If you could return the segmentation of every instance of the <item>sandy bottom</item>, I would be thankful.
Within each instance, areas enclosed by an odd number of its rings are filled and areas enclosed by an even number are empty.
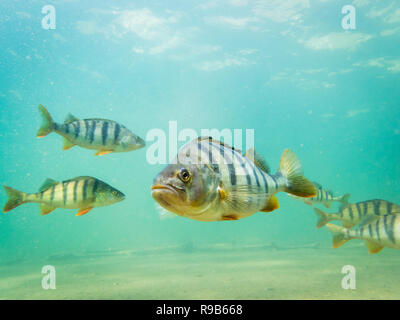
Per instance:
[[[149,250],[141,252],[125,251],[95,252],[77,255],[62,254],[46,258],[45,261],[18,261],[0,264],[0,299],[400,299],[400,256],[398,251],[387,249],[376,255],[369,255],[364,247],[352,247],[335,249],[327,248],[293,248],[279,249],[260,247],[252,247],[231,249],[222,247],[209,249],[195,250],[191,248],[180,248],[164,250]],[[52,264],[56,269],[56,290],[44,290],[41,286],[42,278],[41,269],[45,264]],[[344,290],[341,285],[344,276],[341,272],[344,265],[353,265],[356,270],[356,290]]]

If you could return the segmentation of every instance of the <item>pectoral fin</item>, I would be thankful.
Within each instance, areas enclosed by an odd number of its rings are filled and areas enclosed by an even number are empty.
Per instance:
[[[100,156],[111,153],[114,151],[112,150],[101,150],[97,151],[94,155],[96,156]]]
[[[274,196],[271,196],[266,206],[266,207],[259,211],[264,212],[270,212],[275,210],[279,208],[279,203],[277,197],[273,195]]]
[[[80,216],[84,215],[89,212],[89,211],[93,209],[94,208],[81,208],[83,209],[79,209],[78,214],[77,212],[76,216]]]
[[[324,206],[327,208],[331,208],[331,204],[327,202],[323,204],[325,205]]]
[[[50,213],[54,210],[56,209],[56,208],[43,203],[41,205],[40,203],[41,214],[40,212],[41,216],[46,215]]]
[[[64,137],[63,140],[63,150],[67,150],[73,147],[74,146],[76,145],[69,140]]]
[[[383,249],[383,246],[380,245],[368,240],[365,241],[367,247],[370,254],[375,254],[379,252]]]

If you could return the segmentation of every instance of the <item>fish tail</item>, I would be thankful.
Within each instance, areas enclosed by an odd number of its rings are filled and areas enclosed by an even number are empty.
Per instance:
[[[26,202],[26,194],[22,192],[12,188],[5,186],[4,187],[4,188],[9,198],[3,209],[4,214],[5,213],[9,211]]]
[[[317,215],[318,219],[317,224],[317,228],[320,228],[327,224],[329,222],[333,220],[333,217],[328,213],[321,210],[317,208],[314,208],[314,210]]]
[[[317,196],[317,190],[313,183],[308,180],[303,174],[302,168],[300,162],[297,157],[293,152],[288,149],[285,149],[282,155],[278,171],[278,174],[281,174],[286,180],[286,184],[284,188],[284,191],[294,195],[307,198]]]
[[[332,247],[334,248],[338,248],[350,239],[346,234],[347,234],[347,230],[343,227],[333,224],[329,224],[329,222],[326,226],[330,232],[331,232],[333,237],[332,242]]]
[[[47,110],[43,105],[39,105],[39,111],[42,117],[43,123],[42,121],[42,125],[39,129],[37,133],[37,137],[41,138],[47,135],[53,131],[54,129],[54,124],[53,120],[51,116]]]

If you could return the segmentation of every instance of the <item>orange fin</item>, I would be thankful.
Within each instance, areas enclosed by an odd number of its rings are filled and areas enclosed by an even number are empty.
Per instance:
[[[41,216],[46,215],[50,213],[57,208],[50,206],[46,204],[42,204],[40,205],[41,211]]]
[[[367,240],[365,242],[367,247],[370,254],[375,254],[379,252],[383,249],[383,246],[380,245],[371,241]]]
[[[224,221],[238,220],[238,219],[237,215],[225,215],[224,217],[223,215],[221,219]]]
[[[100,156],[111,153],[114,151],[112,150],[101,150],[97,151],[94,155],[96,156]]]
[[[225,190],[220,187],[218,187],[218,191],[220,196],[220,199],[223,200],[227,197],[227,192],[226,194]]]
[[[306,204],[310,206],[312,206],[312,203],[308,201],[305,201],[305,205]]]
[[[270,212],[275,210],[279,208],[279,202],[275,195],[271,196],[266,206],[266,207],[259,211],[264,212]]]
[[[67,150],[73,147],[74,145],[75,147],[75,144],[67,139],[65,138],[63,138],[63,148],[61,149],[66,150]]]
[[[331,204],[329,203],[324,203],[324,206],[327,208],[331,208]]]
[[[94,208],[82,208],[84,209],[79,209],[78,214],[77,212],[76,216],[80,216],[84,215],[89,212],[89,211],[93,209]]]

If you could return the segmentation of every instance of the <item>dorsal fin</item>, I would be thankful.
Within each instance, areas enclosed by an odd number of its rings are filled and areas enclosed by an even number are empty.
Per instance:
[[[201,141],[206,140],[210,142],[219,144],[223,146],[231,149],[240,153],[241,153],[241,150],[238,149],[218,140],[211,138],[213,137],[207,136],[201,136],[196,139],[197,141]]]
[[[255,151],[253,147],[249,149],[248,150],[244,155],[244,156],[250,160],[259,168],[266,173],[270,174],[270,169],[268,164],[262,156]]]
[[[46,190],[54,185],[58,184],[59,182],[49,178],[45,180],[39,189],[39,191],[43,191]]]
[[[63,181],[63,183],[65,183],[71,181],[77,181],[89,179],[94,179],[93,177],[87,176],[79,176],[77,177]]]
[[[64,124],[68,124],[75,121],[79,121],[81,119],[77,118],[70,113],[66,116],[64,123]]]
[[[322,189],[322,185],[317,182],[313,181],[312,182],[317,189]]]

